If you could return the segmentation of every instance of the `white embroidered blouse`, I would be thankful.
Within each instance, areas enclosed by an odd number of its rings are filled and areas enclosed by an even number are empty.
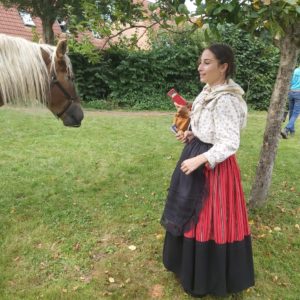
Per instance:
[[[213,87],[206,85],[201,92],[196,98],[192,106],[191,119],[191,125],[193,134],[203,142],[213,144],[213,145],[204,155],[207,159],[211,167],[214,168],[216,164],[221,162],[233,154],[238,150],[240,143],[240,130],[246,125],[247,111],[247,106],[242,97],[244,93],[241,87],[232,80],[229,80],[226,84]]]

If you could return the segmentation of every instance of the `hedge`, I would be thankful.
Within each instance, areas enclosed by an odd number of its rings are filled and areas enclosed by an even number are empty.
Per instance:
[[[204,47],[205,42],[202,34],[193,33],[193,35],[173,34],[165,33],[155,40],[151,50],[135,50],[113,47],[101,52],[97,61],[90,62],[89,55],[84,55],[77,49],[77,45],[73,44],[70,55],[74,69],[79,92],[84,102],[100,107],[118,107],[143,110],[164,109],[171,109],[172,105],[166,95],[167,91],[173,87],[179,91],[187,100],[192,101],[201,89],[197,68],[197,60]],[[275,81],[279,60],[279,54],[277,49],[264,43],[258,39],[253,39],[244,32],[232,26],[226,25],[219,39],[213,39],[217,42],[225,42],[232,46],[236,54],[237,72],[235,80],[243,87],[246,93],[246,100],[251,108],[255,109],[264,110],[268,108],[273,86]]]

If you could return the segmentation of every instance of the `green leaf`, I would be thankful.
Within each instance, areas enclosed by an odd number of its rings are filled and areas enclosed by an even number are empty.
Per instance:
[[[176,25],[178,25],[186,20],[185,16],[177,16],[176,15],[175,20]]]
[[[284,0],[284,2],[294,6],[297,5],[298,1],[299,0]]]
[[[159,6],[158,5],[154,3],[150,3],[148,7],[148,9],[152,12],[156,10]]]
[[[252,10],[249,16],[249,17],[254,19],[258,18],[259,14],[257,12],[253,11]]]
[[[209,38],[208,30],[205,30],[204,33],[205,40],[206,42],[210,41],[210,36]]]
[[[264,13],[269,11],[269,8],[268,7],[264,7],[260,9],[257,13],[260,15],[264,14]]]
[[[187,8],[185,4],[180,4],[178,7],[178,12],[182,14],[189,14],[189,10]]]
[[[217,8],[213,11],[213,15],[217,15],[220,14],[223,9],[223,7],[221,6]]]

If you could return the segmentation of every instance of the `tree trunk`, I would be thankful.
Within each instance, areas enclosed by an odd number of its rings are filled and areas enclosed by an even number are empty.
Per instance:
[[[54,38],[53,25],[55,21],[55,18],[54,20],[46,16],[42,18],[43,37],[44,42],[48,44],[54,45]]]
[[[289,89],[291,76],[295,67],[299,50],[293,41],[293,34],[292,33],[286,33],[286,36],[281,41],[279,46],[280,50],[280,63],[275,84],[272,95],[267,117],[267,119],[260,156],[260,159],[257,167],[255,181],[254,181],[250,195],[250,207],[262,206],[266,201],[268,192],[271,182],[271,178],[276,155],[279,141],[283,113]]]

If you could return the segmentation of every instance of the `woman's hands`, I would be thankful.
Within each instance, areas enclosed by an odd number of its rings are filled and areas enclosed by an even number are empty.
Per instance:
[[[183,143],[189,143],[194,137],[194,135],[192,131],[188,131],[188,130],[183,133],[183,134],[179,132],[176,135],[176,139],[182,142]]]
[[[181,170],[187,175],[191,174],[192,172],[198,168],[203,164],[207,162],[207,160],[205,156],[201,154],[197,156],[183,161],[181,165]]]
[[[181,170],[187,175],[188,175],[198,168],[203,164],[207,162],[207,160],[205,156],[201,154],[197,156],[183,161],[181,165]],[[181,141],[183,143],[189,143],[194,137],[194,135],[192,131],[188,131],[188,130],[183,133],[178,132],[176,135],[177,140]]]

